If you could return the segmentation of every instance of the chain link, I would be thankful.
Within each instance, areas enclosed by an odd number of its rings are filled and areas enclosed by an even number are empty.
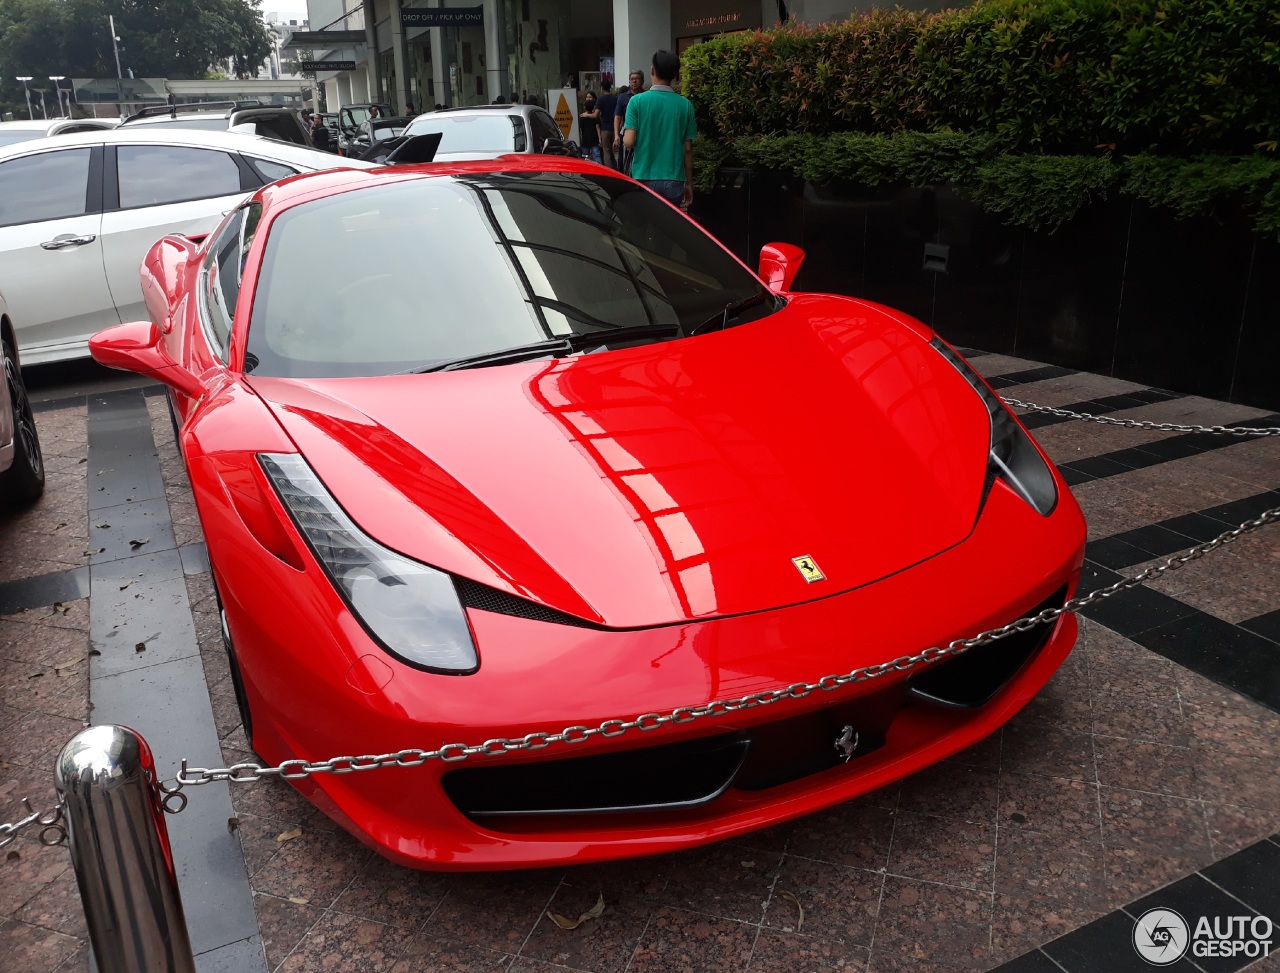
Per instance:
[[[1011,398],[1003,398],[1008,405],[1067,418],[1094,422],[1131,428],[1138,428],[1185,433],[1206,433],[1230,435],[1243,437],[1254,436],[1260,437],[1280,435],[1280,427],[1210,426],[1154,422],[1129,419],[1075,412],[1070,410],[1046,406]]]
[[[787,700],[803,698],[816,691],[828,692],[962,654],[974,648],[1050,622],[1183,566],[1264,525],[1280,520],[1280,506],[1269,510],[1214,538],[1149,567],[1138,574],[1070,600],[1059,608],[1051,608],[966,639],[960,639],[893,660],[823,677],[814,682],[798,682],[786,687],[698,705],[678,707],[667,714],[646,713],[629,720],[611,718],[594,727],[571,726],[558,733],[534,732],[518,738],[494,738],[475,745],[451,742],[433,750],[407,749],[378,755],[342,756],[320,761],[288,760],[273,768],[247,762],[216,769],[190,767],[184,757],[174,787],[165,790],[175,792],[184,787],[226,781],[235,783],[254,782],[272,778],[299,779],[322,773],[342,774],[391,767],[418,767],[433,759],[448,763],[473,757],[539,750],[554,745],[574,746],[596,737],[614,738],[634,730],[647,733],[665,726],[686,724],[702,718],[714,718]]]
[[[25,816],[12,823],[0,823],[0,849],[16,840],[20,831],[32,825],[39,824],[41,828],[39,835],[40,842],[45,845],[59,845],[66,839],[66,832],[61,823],[63,813],[61,804],[56,805],[50,810],[42,813],[35,811],[27,797],[20,800],[26,813]]]

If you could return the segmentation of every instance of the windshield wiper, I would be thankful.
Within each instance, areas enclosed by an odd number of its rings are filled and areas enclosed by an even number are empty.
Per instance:
[[[400,374],[419,374],[511,363],[543,357],[558,357],[596,346],[606,346],[622,341],[654,337],[676,337],[682,334],[680,324],[649,324],[630,327],[621,327],[598,331],[572,334],[497,351],[438,362],[408,370]]]
[[[765,301],[769,296],[768,292],[761,291],[747,297],[727,303],[722,310],[717,312],[693,328],[688,330],[687,334],[691,336],[701,333],[717,323],[721,329],[727,327],[729,321],[745,310]]]

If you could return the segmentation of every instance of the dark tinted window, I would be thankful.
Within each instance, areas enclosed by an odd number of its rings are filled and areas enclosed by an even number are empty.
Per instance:
[[[254,168],[264,177],[267,182],[271,182],[297,174],[298,170],[286,165],[257,158],[250,157],[249,161]]]
[[[83,148],[44,153],[0,163],[0,225],[45,221],[81,215],[86,212],[86,200],[91,149]]]
[[[289,209],[274,221],[254,301],[248,348],[259,374],[301,376],[377,375],[572,334],[601,334],[622,327],[653,324],[698,327],[730,303],[758,295],[763,299],[737,320],[741,323],[771,312],[773,305],[759,282],[696,225],[645,189],[618,178],[562,173],[498,173],[421,179],[351,191]],[[317,274],[316,267],[342,267],[342,274]]]
[[[242,208],[234,213],[219,232],[205,258],[201,281],[203,310],[213,344],[224,360],[231,330],[240,287],[242,267],[242,238],[245,225],[246,210]],[[256,230],[258,212],[253,213],[253,226]]]
[[[554,144],[563,141],[564,135],[551,117],[541,110],[530,113],[529,119],[533,136],[533,146],[535,151],[541,151],[547,140],[552,140]]]
[[[231,156],[224,152],[190,147],[154,145],[120,145],[117,150],[120,199],[120,206],[126,209],[234,194],[242,191],[240,170]]]

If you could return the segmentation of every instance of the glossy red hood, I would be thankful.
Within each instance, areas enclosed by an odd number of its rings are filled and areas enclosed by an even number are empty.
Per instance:
[[[989,430],[985,408],[960,375],[917,335],[874,304],[806,295],[767,319],[699,337],[565,359],[433,374],[367,379],[248,379],[351,517],[386,546],[445,570],[611,626],[637,627],[720,614],[752,612],[829,596],[893,574],[962,541],[974,527],[985,475]],[[793,561],[807,556],[826,577],[809,583]]]

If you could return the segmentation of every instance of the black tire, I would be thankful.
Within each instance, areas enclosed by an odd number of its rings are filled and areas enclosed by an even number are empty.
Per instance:
[[[252,718],[231,635],[227,624],[225,610],[215,580],[214,585],[215,600],[218,608],[221,632],[224,646],[228,659],[234,695],[245,735],[251,750],[253,749]]]
[[[0,474],[0,504],[10,507],[29,505],[42,495],[45,483],[45,472],[40,444],[32,411],[13,346],[6,339],[3,343],[3,380],[7,383],[12,406],[14,430],[14,454],[11,466]]]

